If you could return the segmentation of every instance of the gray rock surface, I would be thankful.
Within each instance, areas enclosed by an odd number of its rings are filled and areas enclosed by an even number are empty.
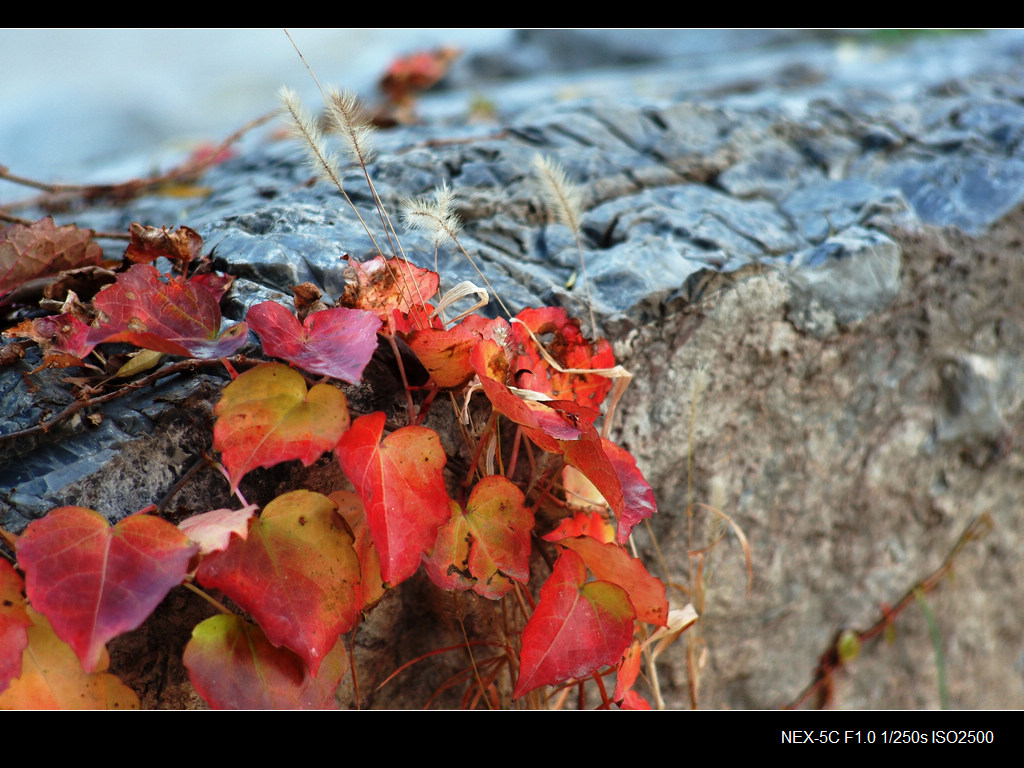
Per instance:
[[[1007,33],[913,42],[895,51],[858,43],[768,35],[733,57],[693,54],[681,70],[669,34],[648,47],[625,37],[563,32],[531,35],[527,43],[572,67],[587,50],[586,73],[530,78],[526,55],[471,62],[455,81],[483,88],[499,109],[499,123],[470,126],[450,113],[451,95],[423,105],[426,124],[380,135],[371,173],[389,212],[447,180],[454,186],[465,228],[461,241],[510,308],[559,304],[586,318],[585,298],[575,245],[566,228],[550,223],[529,170],[537,152],[556,158],[584,191],[583,243],[597,323],[636,377],[624,405],[618,434],[654,486],[661,510],[654,525],[670,581],[681,604],[701,594],[702,627],[666,657],[663,685],[670,706],[687,706],[688,671],[699,660],[702,706],[771,708],[795,701],[839,630],[868,627],[882,611],[937,568],[974,516],[989,514],[994,532],[957,559],[957,581],[933,592],[953,707],[992,708],[1024,706],[1024,604],[1017,588],[1022,579],[1021,458],[1012,441],[1022,424],[1022,282],[1018,209],[1024,197],[1023,35]],[[125,230],[131,220],[200,230],[220,267],[238,277],[224,313],[237,321],[254,302],[289,295],[288,287],[309,280],[334,297],[344,286],[342,255],[365,259],[375,248],[333,188],[311,180],[299,147],[272,143],[218,167],[203,178],[211,194],[198,200],[148,200],[75,214],[80,225]],[[219,383],[199,374],[104,408],[100,427],[81,419],[51,434],[0,443],[0,525],[16,530],[54,505],[88,503],[114,519],[160,499],[209,445],[201,402]],[[935,655],[919,610],[895,622],[898,646],[865,648],[831,701],[841,707],[938,707]],[[8,370],[0,400],[7,434],[68,402],[56,373],[26,377]],[[754,579],[750,594],[737,540],[692,502],[712,503],[731,518],[751,542]],[[436,255],[444,288],[478,275],[454,248]],[[402,236],[410,259],[434,267],[433,243],[415,231]],[[375,217],[360,172],[349,170],[344,185],[368,221]],[[504,85],[478,79],[502,60],[520,80]],[[721,541],[701,562],[705,589],[695,587],[692,550]],[[697,512],[696,540],[688,540],[688,510]],[[178,506],[211,491],[210,480]],[[1010,251],[986,251],[993,238]]]

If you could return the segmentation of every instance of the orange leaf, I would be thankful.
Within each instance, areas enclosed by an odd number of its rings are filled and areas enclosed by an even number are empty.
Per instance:
[[[467,383],[476,373],[469,359],[473,348],[485,338],[494,339],[498,334],[503,335],[510,332],[507,322],[499,318],[491,320],[474,315],[470,315],[457,325],[448,330],[436,328],[426,328],[402,334],[402,338],[415,353],[438,387],[445,389],[456,389]]]
[[[226,387],[215,409],[214,448],[220,451],[234,491],[245,474],[257,467],[269,467],[288,460],[298,459],[308,466],[333,447],[350,424],[346,398],[340,390],[330,384],[318,384],[308,391],[302,375],[284,364],[267,363],[247,371]]]
[[[28,643],[27,629],[33,625],[27,613],[25,600],[23,596],[24,583],[21,577],[10,563],[0,558],[0,693],[6,690],[12,680],[20,675],[23,651]]]
[[[534,524],[533,514],[524,504],[524,495],[518,487],[504,476],[486,476],[474,487],[464,512],[453,502],[452,519],[439,529],[433,553],[425,562],[427,572],[435,583],[447,590],[472,590],[485,597],[497,600],[512,589],[514,580],[525,584],[529,578],[530,533]]]
[[[252,524],[247,539],[233,538],[227,550],[207,556],[198,567],[197,578],[205,586],[219,589],[252,615],[273,644],[290,648],[304,660],[315,677],[322,659],[333,646],[337,637],[354,626],[359,616],[360,572],[351,534],[336,515],[334,503],[324,495],[300,489],[283,495],[272,501]]]
[[[69,710],[92,709],[140,709],[138,696],[115,676],[107,672],[109,661],[106,651],[102,648],[93,673],[85,672],[74,651],[57,636],[45,617],[29,608],[29,614],[34,623],[28,630],[29,642],[22,659],[22,674],[0,698],[0,709],[65,709]]]
[[[548,395],[550,400],[571,400],[583,406],[597,410],[612,387],[612,380],[599,374],[581,373],[562,373],[552,366],[537,352],[536,344],[523,327],[529,328],[538,339],[551,335],[551,341],[545,344],[547,352],[565,370],[611,369],[615,363],[610,343],[604,339],[592,341],[583,337],[578,319],[569,318],[565,308],[547,307],[538,309],[526,308],[516,316],[520,323],[512,323],[517,345],[517,355],[513,365],[520,386]],[[528,371],[534,375],[528,378],[523,371]]]
[[[348,273],[355,279],[347,285],[344,295],[338,300],[346,307],[365,310],[375,313],[383,323],[386,334],[395,335],[394,313],[408,314],[416,307],[421,307],[437,292],[439,281],[437,273],[416,266],[407,261],[397,258],[386,260],[380,255],[363,263],[351,261]]]

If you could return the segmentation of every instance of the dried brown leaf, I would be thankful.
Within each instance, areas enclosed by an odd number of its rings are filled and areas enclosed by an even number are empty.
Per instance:
[[[0,231],[0,304],[5,303],[11,293],[27,282],[53,276],[65,270],[102,263],[103,249],[93,241],[93,231],[70,225],[57,227],[51,217],[45,217],[31,225],[13,224]]]

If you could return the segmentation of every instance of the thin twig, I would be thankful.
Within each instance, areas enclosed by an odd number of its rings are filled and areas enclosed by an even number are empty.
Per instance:
[[[47,433],[58,424],[84,408],[105,403],[135,391],[168,376],[187,371],[193,371],[196,367],[217,366],[223,365],[220,359],[203,360],[189,359],[170,364],[143,378],[133,382],[127,382],[114,391],[102,396],[77,400],[59,413],[49,419],[34,426],[6,434],[0,435],[0,443],[41,433]],[[239,365],[249,362],[254,362],[242,354],[229,359]]]
[[[960,536],[940,566],[925,578],[911,586],[893,608],[883,607],[883,616],[865,631],[854,631],[856,642],[860,645],[884,632],[907,606],[918,600],[920,595],[927,594],[936,588],[944,576],[952,567],[955,559],[966,544],[983,537],[991,531],[995,524],[990,514],[984,513],[971,521]],[[816,677],[794,701],[784,707],[786,709],[795,709],[800,706],[812,695],[830,686],[833,674],[843,663],[837,647],[839,642],[838,638],[829,649],[822,655]]]
[[[190,158],[180,165],[162,174],[142,179],[135,179],[115,184],[78,185],[66,184],[45,184],[12,174],[0,165],[0,178],[43,190],[47,193],[36,198],[2,207],[9,210],[37,206],[47,210],[57,209],[76,199],[89,203],[107,200],[123,201],[141,196],[173,182],[182,182],[196,179],[212,166],[219,162],[218,156],[248,132],[274,118],[279,112],[275,109],[247,123],[234,132],[212,151],[201,159]]]

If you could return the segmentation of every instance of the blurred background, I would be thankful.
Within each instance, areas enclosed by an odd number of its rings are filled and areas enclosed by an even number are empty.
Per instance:
[[[277,107],[277,92],[284,84],[297,90],[310,107],[321,103],[316,87],[282,29],[0,29],[0,164],[14,174],[51,182],[90,183],[119,182],[170,167],[200,146],[218,143],[245,123]],[[291,34],[321,81],[357,91],[369,103],[380,103],[379,79],[398,57],[445,46],[461,50],[444,83],[451,88],[415,105],[419,114],[464,119],[496,104],[503,111],[526,108],[545,99],[611,95],[624,90],[631,96],[680,98],[710,95],[784,102],[783,93],[829,81],[842,87],[884,87],[890,90],[923,78],[917,58],[896,54],[937,35],[962,32],[958,30],[728,30],[293,29]],[[954,77],[975,67],[985,35],[968,35],[973,45],[963,57],[955,53],[931,61],[935,79]],[[23,199],[32,192],[0,179],[0,203]]]
[[[310,105],[319,103],[316,88],[282,29],[7,29],[0,31],[0,163],[14,173],[48,181],[93,182],[127,179],[164,159],[169,152],[188,151],[204,142],[218,142],[251,119],[277,107],[277,91],[285,84],[297,90]],[[469,52],[502,46],[513,36],[509,30],[395,30],[295,29],[290,32],[320,80],[373,97],[376,82],[392,60],[400,54],[449,44]],[[0,181],[0,200],[24,197],[26,190]]]

